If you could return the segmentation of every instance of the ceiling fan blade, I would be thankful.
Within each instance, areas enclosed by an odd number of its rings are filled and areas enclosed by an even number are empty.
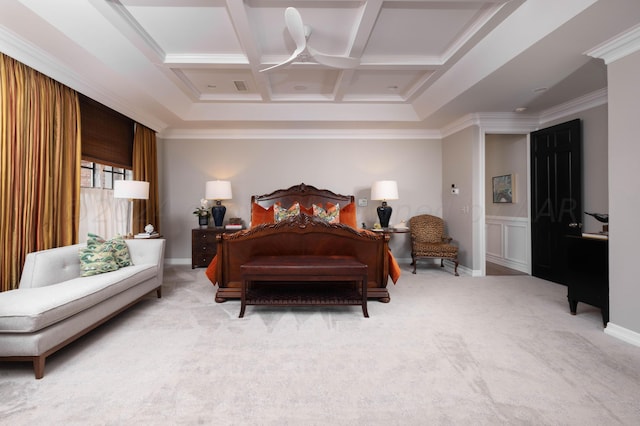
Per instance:
[[[307,46],[307,50],[314,60],[323,65],[334,68],[345,69],[349,69],[356,68],[360,64],[360,60],[356,58],[344,56],[327,55],[317,51],[309,46]]]
[[[307,45],[307,39],[310,32],[310,28],[306,27],[298,10],[293,7],[287,7],[285,10],[285,20],[286,26],[290,34],[296,45],[296,49],[290,57],[285,61],[267,68],[260,70],[260,72],[270,71],[276,69],[287,66],[293,62],[302,54],[306,51],[319,64],[334,68],[343,69],[349,69],[357,67],[360,63],[359,59],[350,57],[330,55],[324,54],[313,49]]]
[[[285,11],[285,19],[286,25],[290,34],[296,45],[297,50],[300,49],[304,50],[306,46],[306,37],[304,25],[300,14],[297,9],[292,7],[288,7]]]
[[[295,60],[301,52],[297,52],[299,51],[297,49],[295,53],[286,60],[280,63],[264,69],[259,70],[259,72],[264,72],[269,71],[287,66]]]
[[[287,60],[283,62],[265,69],[259,71],[263,72],[272,70],[286,66],[293,62],[300,54],[304,52],[307,47],[306,44],[306,37],[304,25],[301,16],[297,10],[292,7],[288,7],[285,11],[285,20],[287,28],[296,45],[296,49],[293,53]]]

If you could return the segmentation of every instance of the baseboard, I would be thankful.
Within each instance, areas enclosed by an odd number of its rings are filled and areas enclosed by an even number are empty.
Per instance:
[[[193,259],[189,258],[165,258],[164,264],[167,265],[191,265]]]
[[[609,322],[604,330],[605,334],[607,334],[631,344],[640,347],[640,333],[638,333]]]
[[[489,262],[528,274],[530,273],[528,270],[528,264],[504,258],[486,253],[486,261]]]

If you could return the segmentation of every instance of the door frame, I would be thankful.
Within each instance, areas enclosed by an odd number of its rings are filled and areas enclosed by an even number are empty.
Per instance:
[[[525,255],[527,265],[526,270],[527,275],[531,275],[532,269],[531,236],[531,207],[530,144],[530,135],[531,131],[539,130],[537,123],[526,126],[526,130],[521,127],[517,128],[506,127],[502,125],[498,126],[485,125],[480,124],[477,170],[475,181],[480,183],[474,192],[479,195],[473,204],[478,206],[478,213],[473,228],[474,240],[479,242],[474,248],[474,252],[478,254],[477,259],[481,269],[473,271],[473,276],[486,276],[486,184],[486,134],[500,134],[521,135],[526,138],[526,173],[527,209],[525,239],[526,254]]]

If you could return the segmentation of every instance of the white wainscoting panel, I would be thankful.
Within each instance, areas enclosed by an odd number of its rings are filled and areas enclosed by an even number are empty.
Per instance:
[[[506,267],[530,274],[531,270],[529,261],[530,257],[529,252],[530,239],[529,238],[530,233],[528,219],[519,217],[486,216],[486,260]]]

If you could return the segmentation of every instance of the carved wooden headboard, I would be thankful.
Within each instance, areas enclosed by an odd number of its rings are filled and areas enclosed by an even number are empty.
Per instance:
[[[264,208],[268,208],[276,202],[280,202],[283,207],[287,208],[296,201],[306,208],[311,208],[313,204],[323,205],[327,202],[344,206],[355,201],[354,195],[341,195],[325,189],[318,189],[313,186],[302,183],[286,189],[277,190],[271,193],[263,195],[254,195],[251,199],[253,208],[254,202]]]

